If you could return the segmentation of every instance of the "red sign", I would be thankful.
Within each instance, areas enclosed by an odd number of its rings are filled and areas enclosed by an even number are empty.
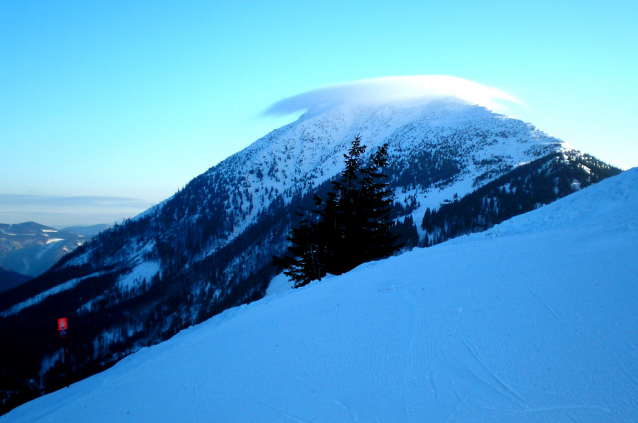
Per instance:
[[[68,327],[67,322],[67,318],[59,318],[58,321],[58,331],[66,331]]]

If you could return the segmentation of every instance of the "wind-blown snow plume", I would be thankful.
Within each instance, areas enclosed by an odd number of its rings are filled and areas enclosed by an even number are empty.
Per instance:
[[[472,104],[476,104],[495,110],[504,108],[495,100],[502,100],[519,104],[523,103],[504,91],[461,78],[441,75],[427,75],[423,76],[408,76],[375,78],[324,87],[283,99],[273,104],[263,112],[267,115],[284,115],[308,109],[319,108],[325,109],[348,103],[369,103],[413,102],[418,103],[430,101],[437,98],[455,97]]]

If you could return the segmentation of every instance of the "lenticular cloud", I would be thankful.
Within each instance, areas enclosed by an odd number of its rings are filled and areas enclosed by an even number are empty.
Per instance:
[[[325,87],[310,91],[283,99],[271,105],[263,114],[270,115],[284,115],[315,108],[329,108],[343,104],[408,102],[453,97],[494,110],[503,108],[497,101],[501,100],[522,104],[519,100],[504,91],[461,78],[439,75],[426,75],[424,76],[409,76],[376,78]]]

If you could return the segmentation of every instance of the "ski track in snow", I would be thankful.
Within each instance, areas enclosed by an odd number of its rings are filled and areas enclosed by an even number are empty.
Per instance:
[[[200,422],[489,422],[638,421],[638,309],[638,168],[482,233],[364,265],[342,276],[327,278],[302,288],[270,295],[259,301],[231,309],[156,346],[140,350],[102,373],[26,404],[0,418],[0,422]]]

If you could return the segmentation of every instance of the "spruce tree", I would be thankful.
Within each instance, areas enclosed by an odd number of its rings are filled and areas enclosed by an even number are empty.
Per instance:
[[[288,254],[278,257],[274,256],[272,262],[274,265],[284,269],[284,274],[295,282],[295,287],[303,286],[315,279],[321,279],[322,274],[319,262],[319,249],[317,236],[316,225],[306,219],[302,219],[298,226],[292,230],[290,235],[286,239],[291,243],[287,250]]]
[[[361,144],[361,136],[356,136],[344,157],[345,165],[339,179],[332,182],[332,188],[324,201],[315,196],[316,209],[312,212],[318,217],[315,223],[305,219],[293,230],[288,238],[291,243],[283,257],[273,257],[273,263],[283,269],[285,274],[296,282],[296,287],[304,285],[315,279],[319,279],[327,273],[342,274],[365,262],[391,256],[400,246],[393,245],[398,237],[389,231],[393,224],[390,218],[392,199],[383,169],[388,165],[388,144],[383,145],[370,159],[364,167],[362,156],[366,150],[366,146]]]
[[[326,238],[324,243],[326,260],[325,265],[327,273],[336,274],[342,274],[363,262],[360,252],[359,239],[363,225],[360,207],[361,183],[362,176],[361,167],[362,161],[361,157],[365,152],[367,146],[361,145],[361,139],[358,134],[353,141],[349,150],[344,156],[344,169],[339,180],[332,182],[334,188],[328,195],[324,208],[320,214],[321,218],[319,225]]]
[[[397,236],[391,233],[390,229],[393,223],[390,219],[392,199],[391,201],[391,193],[388,189],[388,183],[384,180],[388,177],[382,171],[388,164],[388,145],[384,144],[373,156],[368,166],[362,170],[363,176],[361,183],[361,192],[358,208],[362,216],[360,229],[361,233],[359,239],[360,249],[362,253],[362,259],[361,263],[389,256],[402,246],[394,246]]]

